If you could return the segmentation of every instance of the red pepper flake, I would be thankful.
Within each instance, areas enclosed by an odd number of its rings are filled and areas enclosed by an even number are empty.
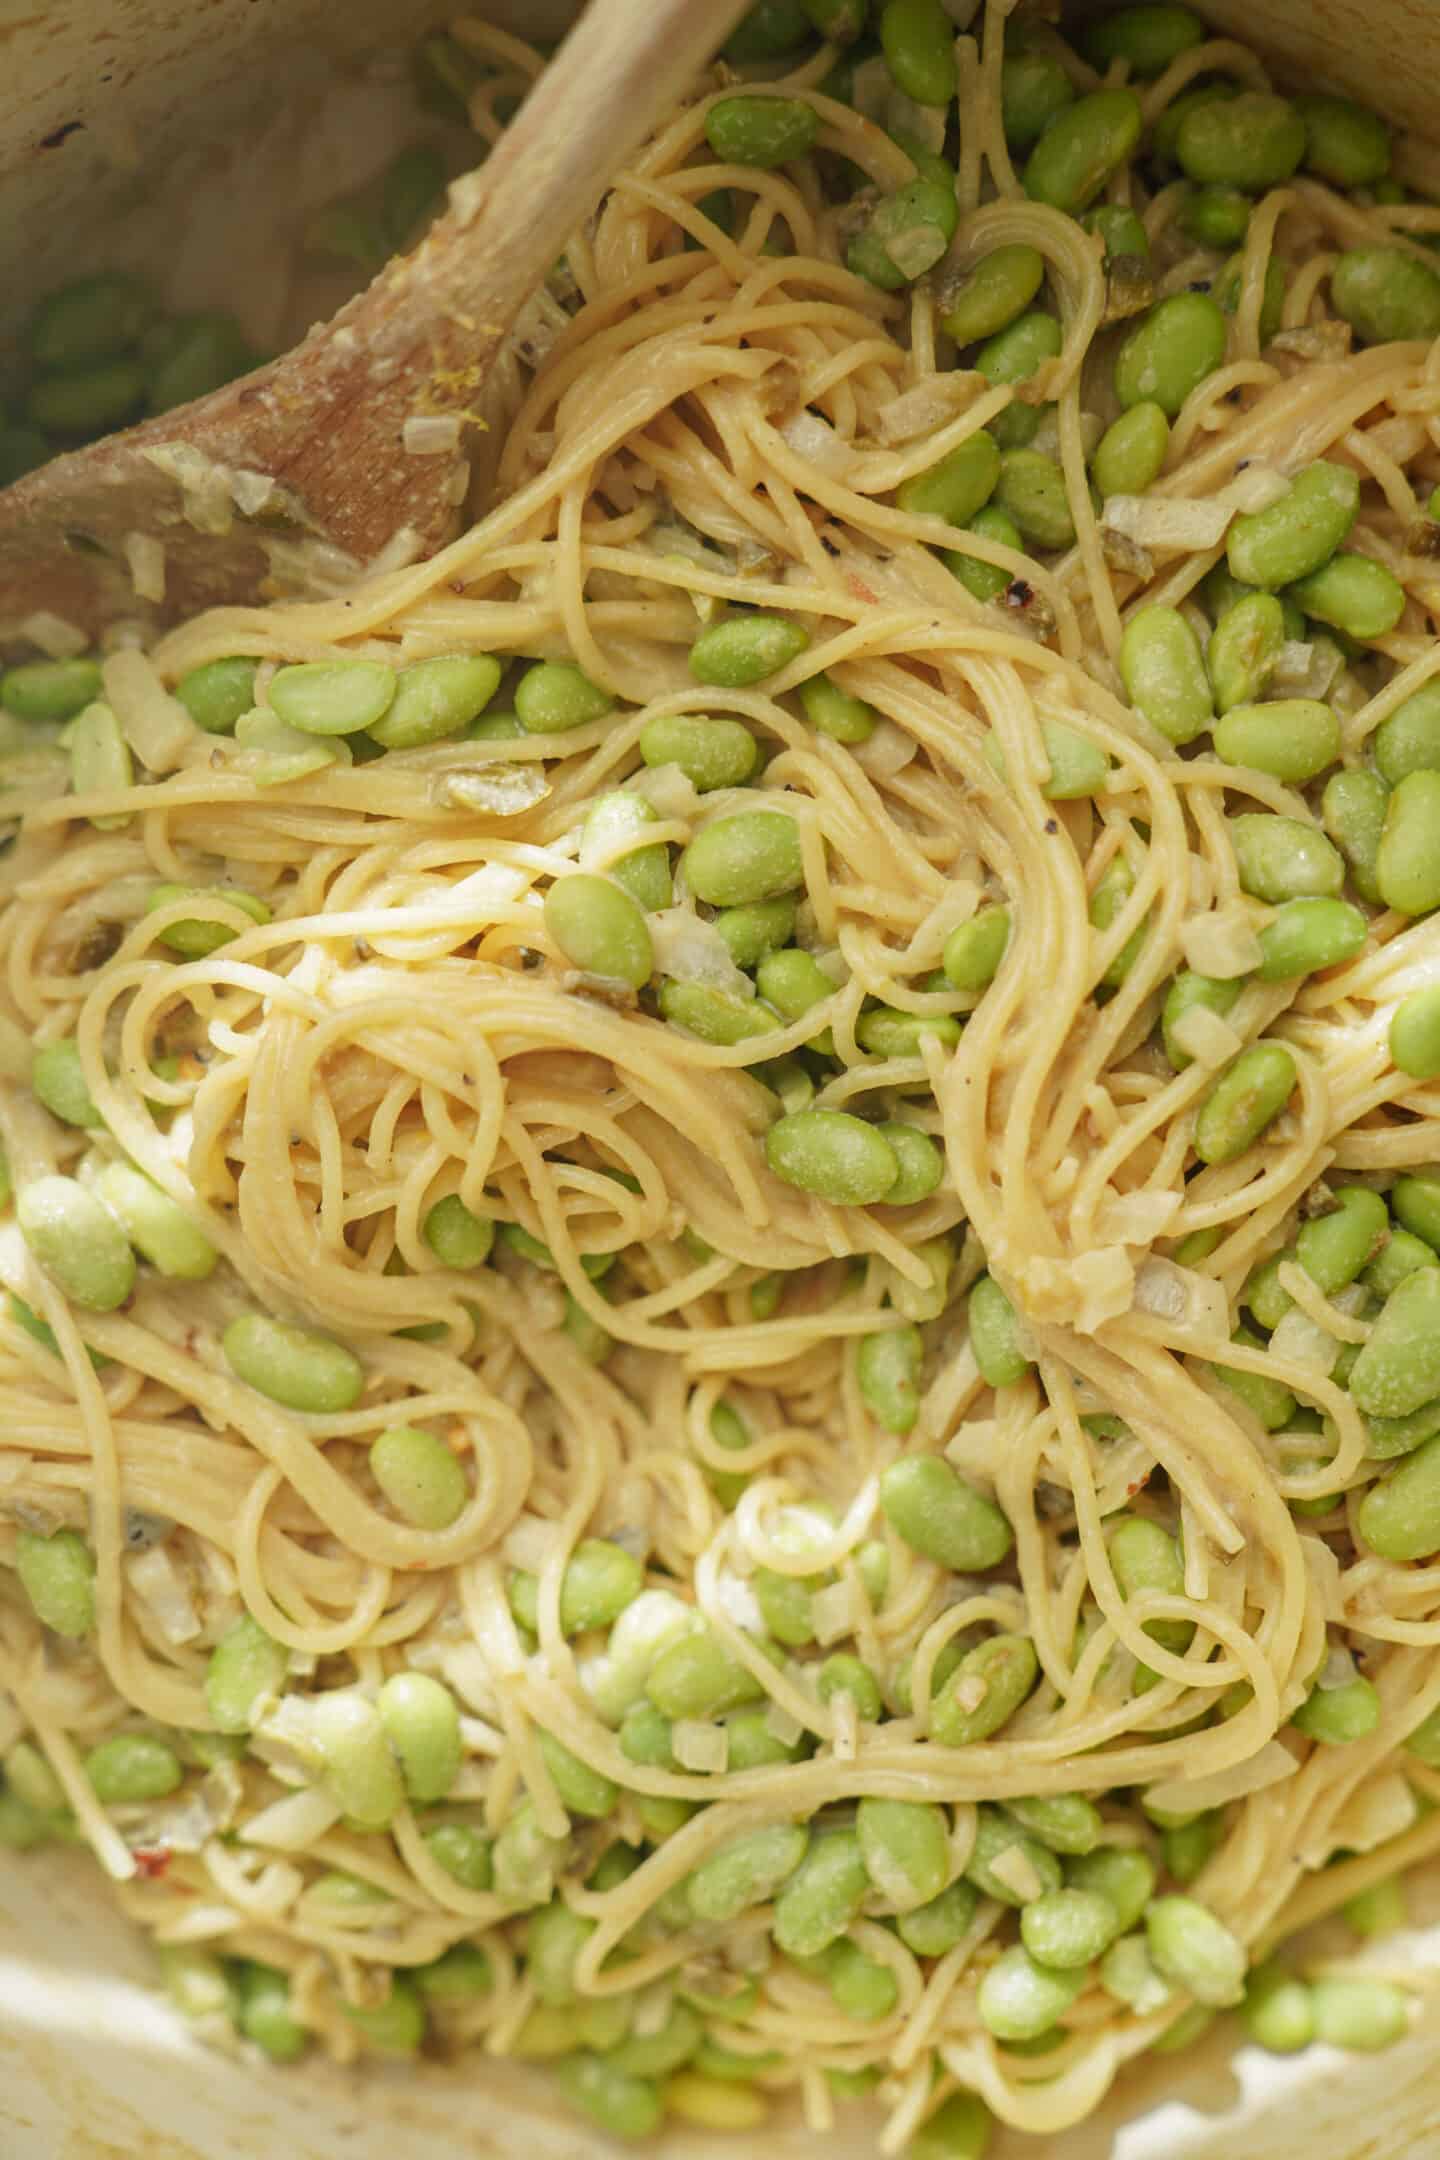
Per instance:
[[[146,1880],[158,1880],[164,1877],[170,1865],[173,1855],[170,1848],[134,1848],[132,1853],[139,1875]]]
[[[846,579],[847,587],[853,597],[869,605],[878,604],[876,595],[855,573],[848,573]]]

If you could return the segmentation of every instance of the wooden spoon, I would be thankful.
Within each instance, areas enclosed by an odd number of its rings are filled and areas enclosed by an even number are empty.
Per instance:
[[[364,566],[400,533],[414,534],[414,555],[432,554],[457,532],[468,470],[466,434],[479,391],[516,317],[623,161],[681,95],[744,11],[747,0],[594,0],[484,166],[468,180],[414,253],[392,261],[366,290],[284,357],[197,401],[57,459],[0,493],[0,615],[12,623],[46,610],[95,633],[117,618],[175,619],[215,604],[251,602],[277,593],[270,551],[280,541],[290,562],[307,537]],[[417,455],[417,440],[446,430],[406,430],[407,419],[451,413],[462,415],[457,443]],[[132,567],[139,559],[141,585],[152,582],[155,554],[136,535],[162,543],[164,598],[146,607],[137,598]]]

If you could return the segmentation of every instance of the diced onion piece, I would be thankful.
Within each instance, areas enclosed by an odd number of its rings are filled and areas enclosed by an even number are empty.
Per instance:
[[[287,1795],[263,1809],[243,1826],[241,1835],[245,1843],[282,1851],[301,1851],[325,1834],[340,1819],[341,1808],[329,1793],[317,1787],[309,1787]]]
[[[771,1701],[766,1712],[765,1723],[767,1732],[784,1746],[793,1746],[801,1737],[805,1729],[799,1720],[779,1702]]]
[[[855,1624],[854,1600],[850,1583],[842,1581],[822,1588],[814,1594],[811,1604],[811,1617],[816,1639],[822,1646],[827,1646],[849,1635]]]
[[[1299,1767],[1299,1759],[1278,1740],[1272,1739],[1246,1760],[1206,1777],[1173,1780],[1146,1788],[1145,1801],[1161,1813],[1198,1814],[1266,1789],[1292,1775]]]
[[[1182,1267],[1163,1256],[1151,1255],[1139,1268],[1135,1276],[1134,1308],[1169,1322],[1175,1335],[1228,1333],[1226,1295],[1223,1285],[1213,1278]]]
[[[1173,1025],[1171,1033],[1179,1048],[1198,1065],[1209,1067],[1218,1067],[1237,1055],[1243,1046],[1244,1039],[1223,1016],[1205,1007],[1197,1005],[1188,1009]]]
[[[886,254],[905,277],[912,280],[920,276],[942,258],[947,249],[948,243],[941,229],[930,221],[919,221],[886,238],[884,245]]]
[[[33,612],[21,620],[17,627],[22,641],[33,645],[48,658],[60,660],[76,657],[88,651],[90,640],[83,628],[50,611],[41,609]]]
[[[447,806],[471,809],[502,817],[519,815],[534,807],[550,793],[550,784],[538,764],[498,766],[478,771],[450,771],[438,776],[432,791],[438,801]]]
[[[1131,1245],[1150,1246],[1167,1234],[1181,1204],[1182,1196],[1174,1192],[1137,1191],[1132,1193],[1109,1193],[1097,1213],[1098,1232],[1106,1240]]]
[[[166,555],[163,543],[150,534],[133,531],[123,537],[122,550],[129,571],[133,591],[139,600],[157,603],[164,602],[166,587]]]
[[[1353,1652],[1344,1643],[1336,1642],[1331,1644],[1323,1667],[1314,1685],[1322,1691],[1329,1691],[1349,1685],[1357,1676],[1358,1670]]]
[[[34,1046],[23,1028],[7,1015],[0,1014],[0,1076],[28,1084],[34,1056]]]
[[[677,1762],[682,1768],[703,1774],[721,1773],[726,1769],[728,1758],[728,1738],[724,1726],[712,1721],[693,1719],[680,1719],[672,1725],[672,1747]]]
[[[855,1698],[847,1691],[842,1691],[831,1698],[830,1707],[833,1723],[833,1752],[837,1761],[852,1761],[858,1751],[859,1721]]]
[[[660,822],[691,822],[699,810],[699,796],[694,784],[678,764],[666,764],[645,770],[633,776],[628,789],[647,801]]]
[[[677,980],[700,983],[746,999],[755,997],[754,981],[739,968],[714,924],[703,921],[687,907],[673,907],[653,912],[647,917],[657,972]]]
[[[779,431],[788,446],[818,470],[834,477],[842,477],[852,469],[855,459],[855,451],[824,419],[807,409],[801,409],[784,422]],[[894,257],[894,243],[887,243],[888,250]]]
[[[1226,981],[1253,972],[1260,964],[1262,954],[1252,915],[1243,901],[1237,901],[1181,923],[1179,941],[1187,965],[1195,972]]]
[[[1304,360],[1319,364],[1333,363],[1345,358],[1351,350],[1353,333],[1349,324],[1336,318],[1280,331],[1269,341],[1272,349],[1289,353]]]
[[[1196,552],[1219,546],[1235,513],[1235,506],[1212,497],[1196,500],[1150,495],[1116,495],[1106,499],[1101,530],[1108,528],[1145,549]]]
[[[1277,1358],[1326,1378],[1333,1368],[1341,1346],[1336,1336],[1317,1322],[1297,1304],[1285,1314],[1272,1333],[1269,1348]]]
[[[539,1574],[556,1545],[556,1526],[551,1520],[523,1512],[511,1525],[506,1533],[502,1546],[503,1556],[511,1566]]]
[[[942,0],[942,4],[947,14],[961,32],[968,29],[979,11],[980,0]]]
[[[112,653],[103,663],[102,676],[105,695],[135,756],[150,772],[167,773],[177,769],[196,737],[196,726],[183,705],[166,691],[149,657],[140,651],[128,649]]]
[[[1324,1834],[1325,1850],[1314,1858],[1306,1848],[1298,1856],[1307,1868],[1322,1865],[1337,1849],[1344,1848],[1354,1852],[1369,1852],[1401,1835],[1415,1822],[1419,1804],[1402,1772],[1384,1773],[1356,1791],[1337,1815],[1328,1818]]]
[[[166,1641],[177,1646],[194,1641],[202,1632],[202,1621],[188,1583],[164,1544],[157,1544],[124,1562],[128,1583]]]
[[[1034,1864],[1018,1843],[1000,1852],[990,1863],[991,1872],[1024,1903],[1029,1904],[1044,1894],[1045,1886]]]
[[[877,433],[882,443],[893,444],[915,440],[942,427],[969,407],[990,385],[977,371],[959,369],[927,375],[879,408],[877,415]]]
[[[402,427],[402,446],[407,455],[420,456],[447,454],[459,448],[461,422],[458,413],[442,414],[412,414],[407,417]]]
[[[881,719],[865,742],[850,745],[850,754],[874,777],[882,779],[891,778],[911,764],[918,754],[918,745],[910,733],[890,720]]]
[[[1248,514],[1267,508],[1288,493],[1293,477],[1273,465],[1259,460],[1245,465],[1218,494],[1216,499],[1232,505],[1237,511]]]
[[[715,1601],[725,1618],[742,1631],[763,1634],[765,1629],[764,1618],[755,1592],[749,1580],[728,1568],[722,1568],[717,1573],[715,1585]]]

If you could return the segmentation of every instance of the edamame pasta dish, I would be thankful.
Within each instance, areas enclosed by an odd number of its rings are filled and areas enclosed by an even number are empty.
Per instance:
[[[1049,2137],[1084,2118],[1132,2057],[1181,2046],[1231,2005],[1264,2046],[1383,2046],[1407,2027],[1407,1988],[1287,1940],[1342,1908],[1355,1942],[1404,1918],[1403,1870],[1440,1847],[1440,325],[1440,162],[1337,91],[1292,93],[1182,6],[1134,6],[1072,31],[1000,2],[765,0],[575,238],[522,327],[484,511],[443,555],[313,598],[111,634],[95,654],[47,619],[5,675],[0,1278],[0,1835],[89,1846],[202,2032],[282,2061],[455,2049],[538,2060],[605,2133],[835,2120],[868,2094],[880,2153],[974,2160],[997,2122]],[[488,139],[543,62],[528,46],[464,18],[422,57]]]

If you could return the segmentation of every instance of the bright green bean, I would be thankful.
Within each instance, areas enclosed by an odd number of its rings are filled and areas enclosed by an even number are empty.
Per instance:
[[[759,747],[752,732],[741,721],[688,714],[657,716],[641,732],[638,745],[644,763],[651,768],[675,763],[700,792],[739,786],[752,775],[759,760]]]
[[[777,1895],[772,1931],[777,1947],[789,1957],[816,1957],[845,1935],[870,1890],[872,1881],[862,1850],[862,1841],[857,1829],[843,1829],[813,1834],[803,1859]]]
[[[1131,157],[1139,140],[1142,124],[1140,101],[1132,90],[1100,90],[1060,109],[1033,149],[1023,175],[1026,193],[1033,199],[1076,216],[1100,194],[1107,179]]]
[[[1350,1373],[1350,1392],[1358,1407],[1372,1415],[1390,1417],[1409,1415],[1440,1394],[1440,1271],[1423,1267],[1406,1278],[1387,1300]]]
[[[784,617],[753,612],[725,619],[701,633],[690,650],[690,672],[697,682],[728,688],[744,687],[762,681],[789,665],[809,644],[808,634],[796,623]]]
[[[1377,727],[1371,740],[1376,766],[1383,780],[1393,786],[1415,770],[1440,770],[1440,681],[1427,684],[1404,701]]]
[[[22,663],[0,673],[0,707],[24,721],[59,724],[71,720],[102,694],[101,664],[87,657],[65,660],[45,660]]]
[[[203,910],[195,915],[174,921],[159,933],[159,941],[185,958],[203,957],[235,939],[241,933],[217,916],[204,914]],[[168,907],[185,898],[201,903],[222,903],[262,925],[271,919],[270,908],[256,896],[240,888],[226,887],[199,889],[168,883],[155,886],[148,897],[147,910]]]
[[[814,108],[805,101],[765,93],[730,96],[709,107],[704,125],[708,144],[722,162],[772,169],[804,156],[813,145],[819,126]]]
[[[45,1176],[23,1188],[16,1199],[16,1215],[29,1252],[67,1298],[88,1310],[110,1312],[124,1303],[135,1285],[136,1265],[126,1233],[94,1194],[69,1177]]]
[[[1241,599],[1221,616],[1207,646],[1206,662],[1215,694],[1216,709],[1224,716],[1235,710],[1254,710],[1279,659],[1286,635],[1282,603],[1269,593],[1255,592]],[[1246,762],[1232,757],[1231,762]]]
[[[1440,903],[1440,773],[1422,770],[1408,773],[1390,794],[1376,860],[1376,881],[1380,900],[1387,906],[1411,917],[1429,913]]]
[[[107,1165],[94,1180],[93,1191],[124,1230],[127,1239],[163,1276],[179,1280],[205,1280],[214,1270],[218,1256],[215,1249],[174,1200],[130,1165],[117,1162]]]
[[[1226,319],[1218,303],[1207,294],[1181,292],[1160,301],[1126,337],[1116,358],[1114,376],[1116,393],[1122,407],[1127,410],[1143,403],[1155,403],[1173,420],[1193,392],[1224,360],[1228,338]]]
[[[971,1346],[983,1379],[993,1388],[1017,1384],[1032,1368],[1032,1362],[1021,1342],[1017,1317],[1008,1296],[987,1273],[979,1278],[970,1292],[968,1308]]]
[[[384,717],[395,699],[399,680],[395,671],[383,663],[361,660],[307,662],[281,668],[271,680],[268,695],[269,709],[283,724],[307,734],[343,736],[371,728]]]
[[[1309,1738],[1323,1745],[1346,1745],[1375,1731],[1381,1716],[1380,1699],[1373,1683],[1359,1674],[1348,1681],[1332,1688],[1316,1687],[1305,1701],[1291,1715],[1291,1725]]]
[[[643,910],[630,893],[608,879],[576,870],[554,881],[545,900],[544,914],[546,931],[565,958],[584,973],[639,989],[647,982],[654,968],[653,946]]]
[[[1390,1053],[1396,1068],[1415,1078],[1429,1079],[1440,1075],[1440,985],[1409,993],[1396,1008],[1391,1020],[1389,1035]]]
[[[1083,733],[1060,722],[1047,719],[1041,721],[1041,739],[1050,770],[1040,792],[1050,801],[1067,801],[1091,797],[1103,790],[1111,768],[1107,754]],[[984,749],[987,760],[1003,780],[1009,778],[1006,760],[998,738],[993,732],[985,740]]]
[[[1399,248],[1374,247],[1355,250],[1340,256],[1331,274],[1331,298],[1336,314],[1350,324],[1362,344],[1377,344],[1394,340],[1429,341],[1440,334],[1440,276],[1429,265]]]
[[[956,286],[943,295],[942,318],[945,330],[962,347],[992,337],[1005,329],[1032,304],[1045,278],[1045,259],[1036,248],[1021,244],[1011,244],[992,250],[977,261]]]
[[[1014,1542],[1010,1524],[1000,1508],[939,1457],[913,1455],[901,1457],[883,1472],[880,1482],[880,1503],[888,1521],[907,1545],[927,1558],[958,1573],[982,1572],[1002,1563]]]
[[[1063,472],[1052,458],[1032,449],[1019,448],[1008,451],[1002,459],[998,491],[999,506],[1009,514],[1025,540],[1036,547],[1054,551],[1069,547],[1076,538]]]
[[[928,1904],[944,1890],[949,1872],[948,1820],[943,1809],[934,1804],[873,1798],[862,1799],[857,1814],[857,1833],[865,1871],[870,1883],[896,1913],[911,1911]]]
[[[1256,1967],[1248,1978],[1241,2015],[1249,2038],[1267,2051],[1280,2054],[1297,2052],[1309,2045],[1315,2034],[1312,1990],[1303,1981],[1275,1962]]]
[[[515,713],[528,734],[548,734],[568,732],[606,717],[615,708],[612,693],[591,681],[575,663],[545,661],[532,666],[519,681],[514,694]]]
[[[681,861],[689,888],[696,898],[715,907],[742,905],[773,898],[795,890],[803,881],[799,826],[783,811],[736,812],[705,825],[687,847]]]
[[[1232,1009],[1240,996],[1243,985],[1239,980],[1227,980],[1202,976],[1188,969],[1183,969],[1173,978],[1162,1008],[1162,1036],[1168,1061],[1178,1073],[1193,1061],[1178,1039],[1179,1025],[1189,1011],[1202,1007],[1223,1017]]]
[[[1316,2040],[1353,2051],[1371,2052],[1386,2049],[1403,2036],[1409,2025],[1409,1999],[1399,1988],[1381,1980],[1322,1978],[1313,1983],[1310,1991]]]
[[[998,1632],[964,1653],[955,1669],[938,1688],[930,1712],[930,1731],[938,1745],[958,1748],[974,1745],[1001,1729],[1034,1689],[1039,1669],[1033,1644],[1024,1636]]]
[[[874,709],[862,699],[844,691],[822,672],[799,686],[798,694],[807,719],[817,731],[845,744],[855,744],[868,740],[874,731],[877,717]]]
[[[424,1833],[425,1846],[434,1862],[465,1888],[477,1891],[489,1891],[493,1880],[493,1868],[490,1843],[468,1825],[456,1822],[438,1825]]]
[[[381,1493],[395,1511],[416,1528],[436,1531],[449,1528],[462,1512],[470,1494],[465,1469],[444,1441],[426,1429],[402,1425],[386,1428],[370,1446],[369,1468]]]
[[[1087,56],[1102,73],[1117,59],[1127,62],[1131,76],[1149,80],[1162,74],[1180,55],[1202,41],[1207,32],[1199,17],[1183,5],[1160,4],[1160,0],[1145,0],[1145,4],[1127,6],[1089,26],[1082,44]]]
[[[1372,187],[1389,173],[1391,154],[1390,131],[1382,119],[1352,99],[1321,93],[1308,93],[1294,100],[1306,128],[1305,169],[1342,189]]]
[[[1269,982],[1286,980],[1336,965],[1356,957],[1364,950],[1368,923],[1360,910],[1346,902],[1320,896],[1287,901],[1259,934],[1262,957],[1257,978]]]
[[[962,527],[987,503],[999,480],[1002,459],[994,438],[981,428],[934,465],[902,483],[896,494],[897,507],[910,514],[933,516]]]
[[[1130,406],[1105,432],[1091,459],[1091,475],[1102,496],[1143,494],[1160,476],[1169,450],[1170,426],[1163,407],[1153,400],[1143,400]]]
[[[763,1685],[708,1629],[683,1635],[658,1654],[645,1682],[645,1691],[652,1703],[670,1718],[709,1718],[764,1698]]]
[[[829,1110],[806,1110],[780,1118],[766,1134],[765,1152],[768,1165],[783,1181],[838,1206],[864,1206],[883,1200],[897,1181],[900,1165],[893,1149],[878,1128],[848,1113]]]
[[[1146,1914],[1147,1942],[1156,1967],[1163,1976],[1208,2007],[1225,2007],[1242,1999],[1247,1962],[1244,1949],[1231,1931],[1198,1900],[1173,1894],[1152,1901]]]
[[[1228,826],[1242,889],[1252,896],[1276,905],[1300,896],[1338,896],[1344,881],[1344,864],[1338,851],[1317,828],[1300,821],[1268,813],[1250,813],[1229,819]]]
[[[36,1617],[55,1633],[76,1641],[88,1634],[94,1622],[94,1557],[88,1544],[78,1531],[63,1529],[46,1536],[20,1526],[16,1529],[15,1570]]]
[[[1064,1972],[1039,1965],[1022,1943],[1003,1951],[1000,1957],[985,1973],[979,1985],[976,2005],[982,2024],[1002,2042],[1024,2041],[1045,2032],[1069,2009],[1083,1989],[1088,1977],[1086,1971]]]
[[[588,868],[600,859],[609,878],[626,889],[647,912],[667,907],[673,898],[668,850],[662,843],[643,844],[640,838],[647,824],[656,822],[657,814],[645,798],[625,789],[600,796],[589,809],[583,830],[582,863]],[[634,840],[638,843],[617,853],[617,844]]]
[[[1345,636],[1362,641],[1383,637],[1396,627],[1406,605],[1405,589],[1391,571],[1371,558],[1355,552],[1339,552],[1323,566],[1288,589],[1287,597],[1295,601],[1309,616],[1341,631]]]
[[[130,1732],[113,1735],[89,1750],[84,1759],[84,1771],[102,1806],[124,1805],[162,1798],[176,1791],[183,1781],[183,1769],[177,1754],[163,1741],[149,1733]]]
[[[994,386],[1025,384],[1062,351],[1063,331],[1057,316],[1041,309],[1027,311],[981,346],[974,359],[975,370]],[[1024,447],[1032,441],[1041,423],[1041,409],[1022,395],[990,423],[988,431],[1003,452]]]
[[[1282,183],[1295,172],[1304,154],[1307,139],[1304,121],[1289,100],[1263,93],[1246,91],[1233,98],[1199,105],[1186,114],[1179,128],[1176,145],[1179,162],[1189,178],[1201,184],[1231,186],[1256,195]]]
[[[916,102],[925,106],[946,107],[956,95],[955,29],[940,0],[886,0],[880,12],[879,27],[882,50],[896,86]]]
[[[1011,909],[1003,906],[988,906],[950,933],[943,950],[942,963],[945,976],[952,987],[960,991],[982,990],[994,979],[1008,947],[1012,924]]]
[[[1002,123],[1005,138],[1012,151],[1031,149],[1059,113],[1076,100],[1075,88],[1062,65],[1049,53],[1025,51],[1007,53],[1002,64],[1001,87]]]
[[[310,2034],[294,2017],[288,1975],[277,1969],[257,1962],[242,1967],[239,1979],[239,2030],[274,2062],[287,2063],[297,2060],[309,2046]]]
[[[1237,517],[1231,525],[1226,556],[1231,574],[1245,584],[1273,591],[1293,584],[1325,564],[1348,535],[1358,513],[1360,490],[1358,477],[1351,469],[1320,461],[1303,469],[1284,496],[1264,509]]]
[[[919,1409],[919,1380],[923,1359],[923,1343],[918,1327],[881,1331],[861,1338],[856,1351],[857,1386],[864,1404],[884,1430],[902,1437],[914,1428]]]
[[[289,1665],[289,1650],[275,1640],[247,1613],[227,1631],[212,1651],[206,1670],[205,1693],[209,1713],[219,1731],[228,1735],[250,1732],[264,1703],[282,1694]]]
[[[448,1688],[428,1674],[409,1671],[392,1675],[380,1689],[376,1705],[389,1742],[398,1757],[407,1792],[411,1800],[422,1806],[440,1800],[448,1793],[460,1770],[463,1754],[458,1707]]]
[[[1126,626],[1119,654],[1120,673],[1130,702],[1152,726],[1172,743],[1184,745],[1212,726],[1215,707],[1199,642],[1187,619],[1176,609],[1156,605],[1141,609]]]
[[[954,182],[948,173],[944,179],[924,173],[879,202],[866,225],[850,239],[846,253],[847,268],[881,290],[898,290],[931,269],[943,257],[958,224],[958,205]]]
[[[1389,790],[1379,775],[1362,767],[1335,772],[1327,781],[1322,802],[1322,816],[1326,832],[1349,866],[1352,882],[1362,898],[1373,903],[1379,899],[1376,874]]]
[[[226,1360],[237,1377],[269,1398],[295,1410],[317,1414],[334,1414],[353,1408],[364,1385],[364,1367],[347,1347],[316,1331],[286,1325],[261,1314],[249,1313],[232,1320],[221,1337]]]
[[[694,1917],[712,1925],[727,1922],[755,1905],[769,1901],[796,1872],[809,1847],[809,1832],[801,1825],[778,1824],[740,1833],[709,1855],[687,1878],[687,1899]]]
[[[368,726],[371,737],[387,749],[411,749],[459,734],[480,716],[500,683],[503,666],[491,655],[441,655],[413,664],[400,673],[391,702],[382,716]]]

